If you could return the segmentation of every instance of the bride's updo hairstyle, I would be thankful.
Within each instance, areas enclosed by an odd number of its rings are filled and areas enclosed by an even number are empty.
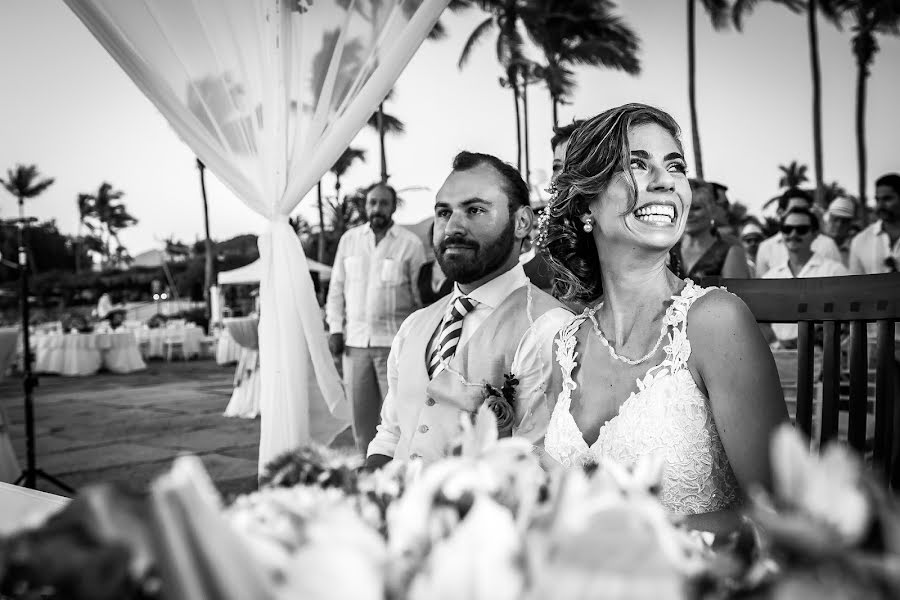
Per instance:
[[[589,203],[604,191],[615,177],[624,174],[631,183],[631,203],[627,212],[633,211],[637,198],[637,185],[631,172],[628,133],[632,127],[652,123],[657,124],[671,134],[680,145],[680,129],[672,117],[664,111],[642,104],[632,103],[608,110],[586,121],[575,130],[570,139],[563,168],[551,188],[552,197],[539,222],[538,243],[554,273],[553,295],[563,300],[587,303],[602,295],[601,271],[596,244],[591,234],[584,231],[582,217],[589,212]],[[670,268],[677,273],[681,269],[673,252]]]

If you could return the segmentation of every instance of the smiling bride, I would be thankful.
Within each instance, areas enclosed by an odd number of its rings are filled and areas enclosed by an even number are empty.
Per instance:
[[[539,243],[556,275],[555,292],[561,299],[587,304],[587,308],[558,334],[555,347],[561,386],[545,439],[545,452],[568,468],[608,458],[629,465],[646,455],[659,454],[664,465],[660,498],[670,512],[684,515],[687,526],[720,534],[739,526],[737,510],[752,485],[769,486],[768,448],[771,432],[788,417],[774,361],[750,311],[739,298],[720,288],[702,288],[678,277],[667,267],[670,251],[684,232],[692,197],[677,123],[667,113],[641,104],[628,104],[602,113],[581,125],[571,137],[562,173],[556,178],[554,195],[540,224]]]

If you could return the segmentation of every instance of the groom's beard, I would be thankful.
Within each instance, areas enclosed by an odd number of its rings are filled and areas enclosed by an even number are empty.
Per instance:
[[[461,235],[444,238],[440,243],[436,253],[436,258],[444,274],[451,280],[459,283],[466,284],[476,281],[499,269],[506,261],[512,251],[515,241],[513,221],[511,219],[507,227],[502,231],[499,237],[484,246],[473,240]],[[473,252],[464,252],[447,256],[446,249],[451,245],[468,248]]]

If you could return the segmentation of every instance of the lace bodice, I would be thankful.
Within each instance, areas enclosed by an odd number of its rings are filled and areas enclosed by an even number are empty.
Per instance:
[[[714,288],[700,288],[688,279],[681,293],[675,296],[664,317],[669,329],[665,360],[649,369],[643,379],[636,380],[637,387],[619,408],[618,414],[601,427],[598,439],[589,447],[570,412],[572,396],[577,387],[572,375],[578,355],[576,333],[587,318],[586,313],[576,318],[558,333],[556,357],[562,372],[563,386],[552,413],[545,440],[545,452],[566,467],[578,466],[605,458],[627,465],[634,464],[639,457],[657,452],[664,453],[665,463],[660,496],[663,505],[672,512],[683,514],[698,514],[731,507],[739,501],[739,487],[718,434],[708,399],[697,386],[687,366],[692,349],[687,336],[687,315],[692,303]]]

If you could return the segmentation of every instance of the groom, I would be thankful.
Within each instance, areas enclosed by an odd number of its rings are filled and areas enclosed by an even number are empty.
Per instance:
[[[533,218],[525,183],[515,169],[494,156],[463,151],[453,159],[453,170],[436,195],[433,241],[437,260],[447,277],[457,282],[449,296],[414,313],[403,322],[392,345],[388,361],[388,388],[375,438],[368,447],[367,467],[378,468],[394,458],[433,461],[445,456],[460,427],[460,414],[475,411],[484,400],[485,383],[501,389],[508,373],[516,378],[512,435],[521,435],[535,443],[541,441],[548,423],[553,399],[545,397],[553,364],[553,339],[557,331],[573,317],[558,301],[530,284],[518,260],[523,240],[530,234]]]

